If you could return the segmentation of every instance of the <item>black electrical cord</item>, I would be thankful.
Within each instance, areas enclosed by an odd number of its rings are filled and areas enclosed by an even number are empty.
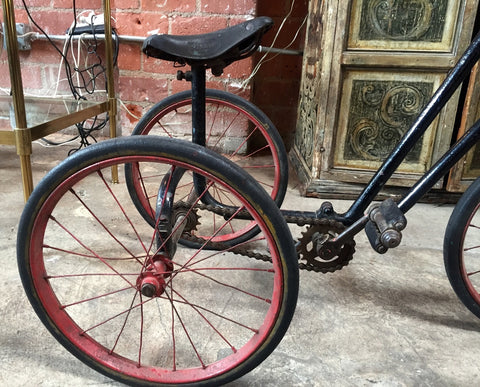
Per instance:
[[[103,75],[105,82],[105,89],[107,89],[106,68],[102,65],[102,61],[97,52],[98,44],[95,34],[96,32],[92,15],[91,27],[94,38],[93,43],[89,44],[87,51],[88,56],[94,54],[98,62],[81,69],[75,66],[74,71],[81,79],[81,84],[75,85],[72,74],[72,68],[65,53],[67,53],[72,43],[72,37],[77,26],[76,7],[76,2],[73,0],[73,10],[74,20],[73,25],[68,32],[68,39],[63,52],[59,48],[50,38],[46,32],[35,22],[24,0],[21,0],[26,11],[28,17],[35,26],[46,38],[63,59],[68,84],[73,96],[76,100],[80,99],[87,100],[81,93],[94,94],[96,87],[97,79]],[[78,148],[69,151],[69,155],[84,147],[90,145],[92,140],[97,142],[92,133],[104,128],[109,120],[108,113],[103,120],[99,120],[97,116],[93,118],[93,122],[88,128],[87,121],[85,121],[75,124],[79,134],[66,143],[80,137],[80,144]],[[118,52],[118,35],[114,30],[115,51],[114,56],[114,64],[117,64]],[[88,73],[88,78],[84,76]]]
[[[72,82],[72,73],[70,65],[66,57],[63,53],[57,46],[50,38],[46,32],[38,25],[31,15],[29,10],[24,0],[22,0],[23,5],[26,11],[27,15],[30,20],[40,32],[44,35],[54,48],[61,56],[63,59],[68,82],[69,82],[69,86],[73,95],[76,100],[82,97],[77,93]],[[67,51],[71,44],[71,40],[72,38],[70,34],[67,44]],[[73,0],[73,10],[75,16],[76,14],[76,5],[75,0]],[[76,26],[76,17],[74,17],[74,23],[73,30]]]

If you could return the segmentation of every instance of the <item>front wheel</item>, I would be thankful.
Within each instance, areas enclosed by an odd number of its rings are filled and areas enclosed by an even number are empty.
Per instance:
[[[34,190],[21,217],[17,242],[18,263],[23,285],[36,313],[55,338],[84,363],[112,378],[131,385],[220,385],[241,376],[258,365],[272,352],[285,333],[294,312],[298,290],[298,270],[292,236],[276,205],[252,178],[234,164],[203,147],[181,141],[141,135],[105,141],[78,152],[54,168]],[[238,210],[228,215],[220,216],[206,239],[211,244],[214,237],[231,229],[231,223],[255,221],[260,231],[257,237],[237,248],[216,245],[216,251],[208,250],[207,242],[196,249],[181,245],[166,250],[166,245],[178,239],[180,233],[188,235],[200,219],[208,215],[209,209],[201,205],[201,194],[191,198],[191,179],[193,174],[204,177],[210,190],[221,190]],[[122,172],[124,164],[134,164],[162,175],[163,191],[173,195],[168,210],[161,201],[156,208],[171,228],[159,238],[155,231],[141,216],[131,200]],[[120,184],[111,184],[111,166],[119,166]]]
[[[447,225],[444,242],[444,261],[447,274],[450,282],[456,294],[466,307],[480,319],[480,206],[480,179],[476,179],[461,197],[454,209]]]

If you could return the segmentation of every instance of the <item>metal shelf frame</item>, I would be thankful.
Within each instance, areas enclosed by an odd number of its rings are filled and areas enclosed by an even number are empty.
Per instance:
[[[18,50],[15,15],[13,0],[2,0],[3,11],[6,39],[11,87],[11,101],[13,105],[15,117],[15,126],[9,130],[0,130],[0,144],[15,145],[20,161],[24,198],[26,202],[33,190],[33,182],[31,162],[32,142],[47,135],[66,128],[89,118],[105,112],[109,114],[110,137],[116,137],[116,124],[117,102],[115,95],[114,80],[113,48],[110,0],[102,0],[105,28],[105,44],[107,87],[107,100],[103,102],[86,104],[86,107],[74,112],[38,125],[28,126],[26,115],[26,103],[31,103],[33,99],[25,99],[23,88]],[[116,169],[112,169],[112,178],[114,182],[118,182],[118,173]]]

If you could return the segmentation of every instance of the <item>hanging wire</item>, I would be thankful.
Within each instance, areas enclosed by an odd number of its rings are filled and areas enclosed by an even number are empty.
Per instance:
[[[263,64],[268,62],[276,58],[280,53],[275,54],[269,58],[266,57],[270,54],[269,50],[273,48],[285,24],[292,14],[295,3],[295,0],[293,0],[291,4],[290,9],[286,16],[283,19],[271,44],[268,48],[264,49],[265,53],[258,62],[254,68],[251,73],[241,84],[240,89],[245,90],[249,83],[257,73]],[[303,20],[301,24],[298,28],[293,38],[283,49],[288,49],[294,43],[298,36],[301,30],[307,21],[308,15],[306,15]]]
[[[99,91],[107,92],[107,85],[106,70],[101,58],[97,53],[98,45],[98,41],[96,37],[97,31],[93,22],[94,14],[91,16],[90,23],[91,29],[90,33],[94,36],[86,43],[80,38],[78,42],[77,52],[76,56],[72,42],[77,26],[77,20],[85,11],[77,15],[76,4],[75,0],[73,0],[73,21],[69,29],[62,49],[59,48],[33,18],[24,0],[22,0],[23,5],[29,19],[32,23],[47,39],[61,57],[54,96],[57,95],[60,82],[61,72],[62,65],[63,65],[70,91],[75,100],[87,100],[86,95],[91,95]],[[73,138],[66,141],[67,143],[75,139],[80,139],[80,143],[79,147],[70,151],[69,154],[74,152],[97,141],[92,133],[105,128],[109,118],[108,113],[103,119],[97,116],[76,124],[78,135]],[[116,63],[118,55],[118,37],[115,30],[114,34],[115,48],[114,64]],[[73,68],[67,56],[70,51],[73,63]],[[81,54],[85,54],[85,60],[81,66]],[[43,140],[47,143],[53,143],[47,140]],[[102,89],[100,83],[104,84]]]

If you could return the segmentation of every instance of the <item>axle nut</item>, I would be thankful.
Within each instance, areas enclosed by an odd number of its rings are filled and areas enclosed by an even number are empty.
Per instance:
[[[400,244],[401,240],[401,233],[395,230],[389,229],[391,230],[387,230],[381,234],[381,241],[382,245],[388,248],[394,248],[398,246]]]

